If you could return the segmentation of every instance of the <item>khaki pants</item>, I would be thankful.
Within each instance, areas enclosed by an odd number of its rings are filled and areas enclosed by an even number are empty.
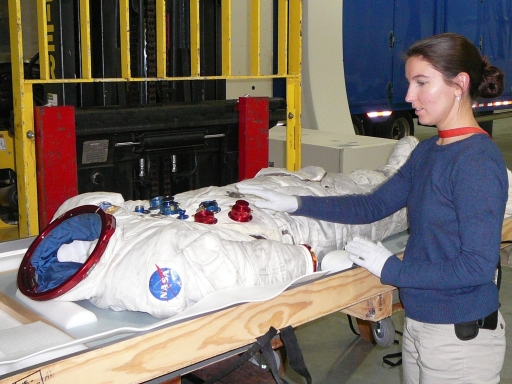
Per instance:
[[[469,341],[460,341],[455,334],[454,324],[431,324],[419,322],[408,318],[405,319],[402,350],[403,354],[403,370],[404,384],[441,384],[445,383],[456,384],[488,384],[500,382],[500,372],[503,365],[506,347],[505,330],[505,322],[500,312],[497,327],[495,331],[480,329],[477,337]]]

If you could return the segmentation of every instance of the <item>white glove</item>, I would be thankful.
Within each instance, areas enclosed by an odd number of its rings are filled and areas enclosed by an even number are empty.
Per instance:
[[[235,184],[239,191],[239,192],[245,195],[253,195],[261,198],[265,200],[255,200],[254,205],[260,208],[270,209],[272,210],[291,213],[297,210],[298,206],[298,201],[296,197],[269,190],[269,189],[253,185],[249,185],[241,183]]]
[[[376,244],[370,241],[356,237],[346,245],[345,249],[352,254],[347,257],[354,263],[365,268],[374,275],[380,278],[383,267],[389,257],[393,256],[393,253],[383,246],[380,241]]]

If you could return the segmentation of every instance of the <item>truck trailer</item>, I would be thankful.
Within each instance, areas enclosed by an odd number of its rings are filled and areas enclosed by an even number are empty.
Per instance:
[[[466,36],[477,46],[483,56],[487,56],[492,64],[502,69],[505,75],[506,85],[504,93],[498,98],[484,101],[478,100],[474,106],[475,115],[482,117],[480,122],[483,128],[492,134],[492,119],[502,117],[494,113],[509,108],[512,101],[512,4],[509,0],[439,0],[431,1],[407,0],[365,1],[343,0],[342,22],[344,73],[347,97],[355,132],[360,134],[398,139],[404,136],[414,134],[413,118],[415,117],[410,105],[404,101],[408,86],[405,76],[403,54],[415,41],[438,33],[451,32]]]

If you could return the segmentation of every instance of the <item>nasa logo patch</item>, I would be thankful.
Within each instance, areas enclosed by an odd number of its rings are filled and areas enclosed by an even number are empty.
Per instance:
[[[177,272],[169,268],[161,268],[156,264],[156,270],[151,276],[149,280],[149,289],[152,295],[157,299],[163,301],[168,301],[173,299],[177,297],[181,290],[182,286],[182,280]]]

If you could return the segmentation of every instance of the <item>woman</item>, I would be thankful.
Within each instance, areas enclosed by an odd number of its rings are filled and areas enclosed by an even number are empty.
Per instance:
[[[508,183],[506,167],[499,149],[479,126],[472,113],[472,102],[479,97],[498,97],[504,90],[503,73],[488,62],[467,38],[454,34],[440,34],[418,41],[406,53],[406,75],[409,85],[406,101],[411,103],[421,124],[437,126],[438,135],[419,143],[404,166],[391,178],[371,194],[334,197],[303,197],[287,196],[266,190],[240,190],[266,199],[255,204],[260,206],[324,220],[352,224],[369,223],[383,218],[404,207],[408,209],[410,236],[402,261],[379,243],[356,238],[346,244],[346,250],[352,253],[351,260],[380,278],[382,283],[398,286],[406,315],[402,348],[404,383],[498,383],[505,353],[505,324],[499,310],[498,289],[494,280],[499,254]]]

